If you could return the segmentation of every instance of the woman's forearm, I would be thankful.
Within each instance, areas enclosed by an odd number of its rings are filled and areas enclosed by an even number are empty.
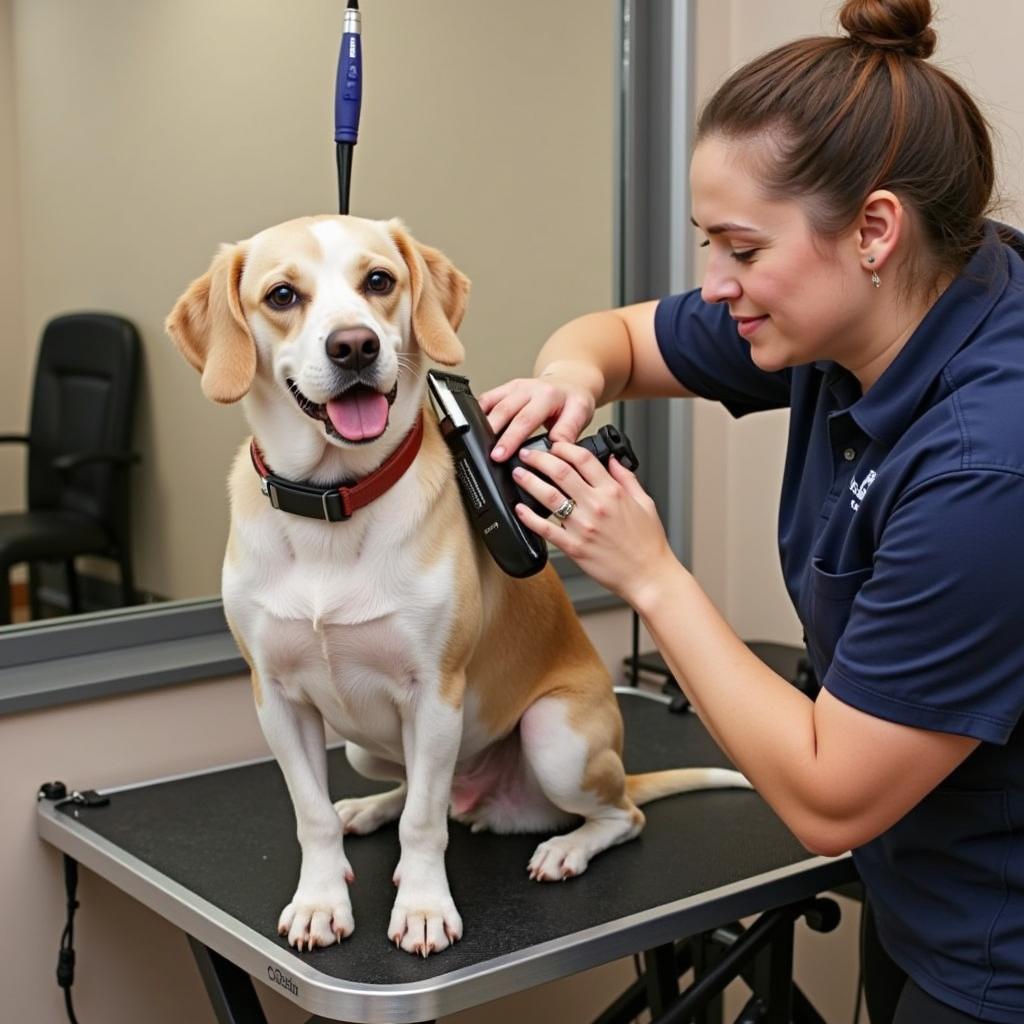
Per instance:
[[[569,322],[553,333],[538,354],[534,370],[536,377],[555,376],[570,380],[591,392],[597,406],[613,401],[621,394],[629,380],[632,360],[630,338],[626,322],[615,310],[586,314]]]
[[[730,759],[750,780],[796,836],[812,848],[824,822],[813,702],[762,662],[739,639],[690,574],[676,562],[662,573],[658,588],[638,597],[635,605],[648,630],[702,722]]]

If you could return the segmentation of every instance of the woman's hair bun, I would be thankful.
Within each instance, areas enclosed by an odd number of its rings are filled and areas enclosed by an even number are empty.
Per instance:
[[[930,25],[932,17],[932,6],[930,0],[846,0],[839,14],[839,22],[851,38],[868,45],[925,59],[934,52],[937,37]]]

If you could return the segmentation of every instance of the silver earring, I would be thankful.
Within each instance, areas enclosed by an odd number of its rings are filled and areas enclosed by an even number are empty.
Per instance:
[[[871,280],[872,285],[876,288],[880,288],[881,280],[876,270],[872,269]],[[875,263],[876,259],[873,255],[869,255],[866,262],[870,265]]]

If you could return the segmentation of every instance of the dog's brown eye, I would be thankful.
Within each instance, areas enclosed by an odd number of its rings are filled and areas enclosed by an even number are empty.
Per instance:
[[[396,280],[389,274],[380,270],[375,270],[370,273],[366,280],[366,287],[368,291],[378,294],[388,294],[393,288]]]
[[[298,295],[294,288],[285,284],[280,284],[273,287],[268,293],[265,300],[273,307],[277,309],[286,309],[296,304],[298,300]]]

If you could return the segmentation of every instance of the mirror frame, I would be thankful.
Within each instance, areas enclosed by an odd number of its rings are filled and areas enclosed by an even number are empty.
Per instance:
[[[642,301],[691,287],[694,273],[687,166],[693,137],[696,0],[610,0],[616,25],[614,266],[616,305]],[[0,715],[245,673],[247,668],[226,625],[219,597],[169,602],[8,627],[0,631]],[[643,457],[640,478],[658,505],[674,553],[687,565],[691,560],[692,406],[686,400],[620,402],[615,417]],[[570,559],[555,551],[551,558],[579,613],[622,606],[623,602],[587,577]],[[651,217],[651,210],[669,210],[668,217]]]

